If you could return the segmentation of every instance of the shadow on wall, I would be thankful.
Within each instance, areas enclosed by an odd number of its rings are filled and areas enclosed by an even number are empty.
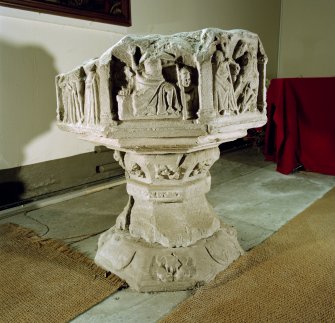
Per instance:
[[[0,40],[0,157],[0,205],[9,204],[19,199],[26,189],[24,184],[20,177],[20,166],[24,159],[24,147],[37,136],[48,131],[52,122],[55,120],[56,102],[56,98],[54,80],[57,72],[54,66],[54,61],[52,56],[42,48],[33,46],[19,46],[11,44],[5,40]]]

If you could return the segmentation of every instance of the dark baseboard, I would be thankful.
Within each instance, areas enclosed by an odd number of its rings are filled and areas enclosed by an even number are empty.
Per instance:
[[[249,128],[248,133],[245,137],[237,139],[234,141],[227,142],[220,145],[219,147],[221,152],[224,153],[232,151],[244,149],[253,146],[251,147],[256,147],[260,149],[263,147],[264,143],[265,130],[265,126],[263,127],[254,129],[250,129]]]
[[[0,210],[46,197],[83,187],[118,178],[124,175],[124,171],[114,159],[112,150],[99,146],[92,152],[60,159],[43,162],[30,165],[7,169],[0,170]]]

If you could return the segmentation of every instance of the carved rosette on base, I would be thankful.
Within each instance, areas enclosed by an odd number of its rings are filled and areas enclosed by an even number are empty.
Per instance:
[[[235,230],[220,221],[209,204],[205,195],[210,189],[210,168],[219,157],[218,144],[245,136],[247,128],[260,127],[266,122],[265,99],[265,67],[267,59],[258,36],[243,30],[225,31],[217,29],[207,29],[199,31],[168,36],[127,36],[100,57],[56,78],[58,105],[57,111],[58,125],[61,129],[80,134],[81,138],[115,149],[115,158],[125,170],[127,181],[128,203],[117,219],[115,226],[101,235],[95,260],[97,264],[125,279],[130,286],[139,291],[162,291],[183,290],[211,280],[219,272],[223,270],[243,253],[237,241]]]

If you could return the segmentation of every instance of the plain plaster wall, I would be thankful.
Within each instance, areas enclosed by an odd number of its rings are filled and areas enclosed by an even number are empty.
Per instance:
[[[96,57],[121,38],[123,35],[86,28],[81,28],[12,17],[0,17],[1,36],[0,41],[0,53],[1,57],[0,70],[0,168],[8,168],[55,159],[92,151],[94,145],[79,140],[73,135],[60,131],[55,125],[56,109],[56,100],[54,78],[58,73],[69,71],[80,63],[92,57]]]
[[[169,34],[184,31],[191,31],[209,27],[217,27],[225,30],[234,29],[245,29],[257,33],[262,41],[269,59],[267,68],[268,78],[276,77],[277,69],[280,20],[281,0],[210,0],[206,1],[200,0],[132,0],[132,4],[133,26],[129,28],[129,33],[158,33]]]
[[[335,30],[335,21],[334,17],[335,11],[335,0],[282,0],[282,9],[279,54],[278,77],[312,77],[335,76],[335,38],[334,34]]]
[[[212,0],[208,1],[198,0],[131,0],[133,26],[128,28],[28,12],[0,7],[0,53],[1,57],[0,70],[0,169],[30,164],[69,156],[91,151],[95,145],[78,140],[75,135],[59,131],[55,124],[56,99],[55,95],[54,76],[59,73],[67,71],[90,58],[98,56],[128,33],[160,33],[165,34],[195,30],[208,27],[217,27],[223,29],[246,29],[259,34],[269,58],[268,73],[269,78],[275,77],[277,69],[280,13],[280,0]]]

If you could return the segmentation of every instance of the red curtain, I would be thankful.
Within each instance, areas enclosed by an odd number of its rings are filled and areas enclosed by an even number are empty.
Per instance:
[[[297,78],[273,79],[270,84],[267,94],[268,123],[266,128],[265,145],[264,153],[267,160],[271,160],[277,162],[277,170],[284,174],[288,174],[301,165],[308,171],[318,172],[326,174],[335,175],[335,77],[327,78]]]

